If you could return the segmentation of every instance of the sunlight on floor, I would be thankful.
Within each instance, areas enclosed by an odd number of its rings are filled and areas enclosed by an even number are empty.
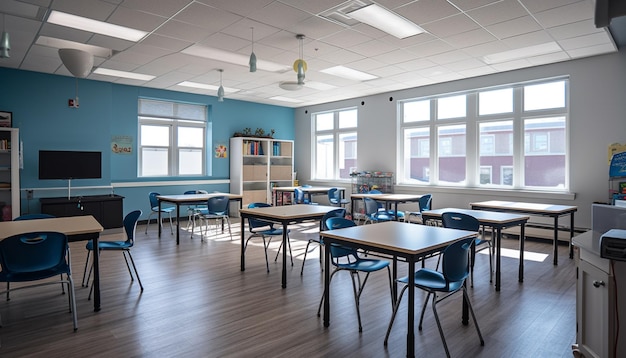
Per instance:
[[[547,254],[528,251],[524,251],[524,260],[527,261],[543,262],[549,255]],[[501,250],[501,256],[504,257],[519,259],[519,250],[503,248]],[[487,255],[489,254],[487,250],[484,250],[477,252],[481,254]]]

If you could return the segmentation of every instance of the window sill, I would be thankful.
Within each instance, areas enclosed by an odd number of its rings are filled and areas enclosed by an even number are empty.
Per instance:
[[[508,190],[493,188],[478,188],[438,186],[422,186],[401,184],[403,185],[395,185],[393,190],[397,193],[413,193],[416,191],[423,192],[427,191],[430,193],[443,193],[459,195],[474,195],[497,196],[514,198],[537,199],[571,200],[575,200],[576,193],[569,192],[521,190]]]

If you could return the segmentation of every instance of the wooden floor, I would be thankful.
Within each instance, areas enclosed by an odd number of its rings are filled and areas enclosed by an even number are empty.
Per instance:
[[[227,234],[201,240],[197,232],[192,240],[188,231],[181,231],[181,242],[178,247],[166,224],[164,234],[159,240],[154,223],[144,235],[145,225],[139,225],[133,254],[145,289],[141,294],[138,284],[131,282],[121,253],[108,252],[102,253],[102,310],[95,314],[91,300],[87,301],[88,289],[80,286],[86,251],[82,242],[71,243],[73,274],[77,293],[78,331],[74,333],[66,297],[56,285],[12,292],[10,301],[0,300],[0,312],[4,326],[0,330],[0,357],[368,357],[404,357],[406,352],[406,296],[400,309],[387,348],[382,344],[392,310],[385,273],[373,274],[362,296],[363,332],[359,334],[349,274],[341,271],[333,280],[331,290],[331,325],[326,329],[316,313],[324,285],[316,250],[307,258],[304,275],[300,276],[303,249],[308,238],[317,234],[317,224],[304,224],[291,228],[294,264],[288,271],[288,288],[281,289],[280,261],[270,263],[271,273],[266,272],[262,245],[258,242],[247,250],[246,272],[240,272],[240,233],[238,220],[233,219],[233,242]],[[517,283],[517,258],[503,258],[502,290],[498,292],[489,284],[487,255],[477,254],[474,287],[468,289],[485,341],[484,348],[480,344],[473,325],[463,326],[460,322],[460,294],[438,305],[452,357],[571,357],[571,344],[575,342],[575,262],[567,257],[567,246],[560,246],[559,266],[552,266],[551,243],[527,241],[526,250],[546,255],[543,261],[526,261],[524,284]],[[445,356],[430,305],[427,309],[423,331],[416,331],[416,353],[420,358]],[[515,248],[518,241],[507,238],[503,246]],[[114,234],[103,239],[120,239],[122,234]],[[418,289],[415,300],[422,301],[424,296]],[[279,246],[273,242],[270,256]]]

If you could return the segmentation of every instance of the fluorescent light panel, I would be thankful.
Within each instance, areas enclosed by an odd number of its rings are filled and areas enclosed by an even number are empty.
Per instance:
[[[396,37],[402,39],[425,32],[421,27],[403,17],[376,4],[371,4],[347,13],[346,15],[361,22],[369,25]]]
[[[122,26],[74,15],[53,10],[49,16],[47,22],[63,26],[96,33],[131,41],[136,42],[140,40],[148,34],[147,32]]]
[[[249,55],[244,55],[223,50],[200,45],[193,45],[180,52],[186,54],[211,59],[247,67],[249,66]],[[272,62],[258,59],[257,62],[257,68],[265,71],[282,73],[291,70],[291,66],[288,66]]]
[[[189,81],[184,81],[176,85],[181,86],[202,89],[211,90],[215,90],[216,92],[219,88],[219,86]],[[224,87],[224,91],[227,93],[235,93],[240,91],[240,89],[231,88],[227,87]]]
[[[302,103],[303,101],[296,99],[280,96],[275,96],[268,99],[273,100],[275,100],[284,102],[295,103]]]
[[[103,68],[100,67],[93,71],[93,73],[108,76],[119,77],[147,81],[149,81],[155,78],[155,76],[130,72],[116,70]]]
[[[364,81],[370,80],[378,78],[378,77],[367,73],[356,70],[343,66],[335,66],[330,68],[319,71],[321,72],[340,77],[353,80]]]
[[[60,39],[44,36],[39,36],[36,41],[36,44],[40,45],[59,49],[64,48],[70,48],[82,50],[90,53],[95,56],[105,58],[112,56],[113,52],[111,49],[101,47],[92,45],[84,44],[66,40]]]
[[[482,58],[488,64],[493,64],[511,61],[530,57],[548,54],[562,51],[561,47],[555,42],[551,42],[527,47],[487,55]]]

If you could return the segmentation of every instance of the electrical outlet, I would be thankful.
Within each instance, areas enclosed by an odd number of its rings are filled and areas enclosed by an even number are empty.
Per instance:
[[[29,200],[33,199],[33,190],[26,190],[27,198]]]

